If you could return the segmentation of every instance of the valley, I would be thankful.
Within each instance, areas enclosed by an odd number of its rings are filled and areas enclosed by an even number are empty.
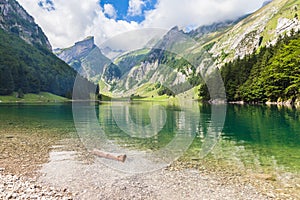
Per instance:
[[[300,198],[300,125],[300,0],[276,0],[243,2],[227,1],[186,1],[183,6],[176,1],[136,0],[117,1],[103,0],[72,1],[44,0],[31,1],[15,0],[0,0],[0,199],[179,199],[272,199],[295,200]],[[111,159],[120,157],[125,158],[121,162]],[[212,15],[205,16],[205,7]],[[252,5],[254,10],[243,8]],[[100,152],[96,157],[95,151]]]

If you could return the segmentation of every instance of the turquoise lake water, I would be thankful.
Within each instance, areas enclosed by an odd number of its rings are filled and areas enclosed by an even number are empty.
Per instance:
[[[120,102],[116,103],[104,103],[99,105],[83,104],[74,105],[70,104],[55,104],[51,105],[29,104],[0,104],[0,127],[13,134],[14,128],[41,129],[46,129],[57,134],[77,134],[88,148],[110,146],[131,150],[138,152],[157,152],[161,155],[165,152],[172,153],[171,160],[176,159],[186,152],[191,152],[193,158],[198,156],[201,158],[207,155],[213,154],[215,158],[222,158],[235,161],[247,167],[254,168],[259,166],[276,170],[277,169],[288,171],[300,172],[300,110],[285,107],[250,105],[229,105],[221,107],[195,103],[191,105],[175,106],[165,103]]]

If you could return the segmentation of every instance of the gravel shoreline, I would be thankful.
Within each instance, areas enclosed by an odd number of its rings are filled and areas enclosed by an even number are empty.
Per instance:
[[[49,186],[38,184],[36,180],[35,179],[22,176],[19,176],[11,174],[2,174],[1,172],[0,177],[0,199],[45,199],[49,200],[56,199],[70,200],[74,198],[74,197],[71,192],[69,192],[67,188],[62,188],[60,189]]]
[[[268,199],[273,197],[260,194],[251,184],[235,184],[229,185],[224,183],[220,177],[200,174],[199,171],[190,169],[177,171],[170,171],[165,169],[150,174],[128,175],[124,176],[120,174],[110,178],[104,177],[98,182],[91,180],[82,180],[81,189],[78,189],[78,185],[75,186],[77,180],[75,180],[69,185],[70,189],[55,182],[60,180],[56,179],[52,184],[42,183],[34,179],[10,174],[0,174],[0,199],[61,199],[65,200],[78,199],[109,199],[168,199],[172,200],[181,199],[229,199],[227,200],[236,199]],[[89,170],[85,176],[88,176],[99,172],[91,166],[86,166]],[[58,187],[49,186],[53,184],[58,185]],[[105,173],[108,174],[107,168]],[[72,194],[72,189],[75,194]]]
[[[183,199],[193,200],[206,199],[259,199],[300,199],[300,184],[275,187],[276,180],[271,175],[258,173],[254,174],[246,172],[242,174],[241,170],[215,163],[210,164],[198,161],[192,162],[182,161],[184,162],[176,161],[171,166],[150,173],[136,174],[128,174],[117,171],[104,166],[94,158],[90,159],[89,156],[83,155],[83,159],[78,159],[84,148],[79,143],[72,140],[66,146],[64,142],[59,143],[39,137],[27,137],[15,134],[13,138],[9,137],[0,137],[1,142],[4,142],[0,146],[1,153],[0,158],[0,199],[86,199],[90,200],[97,199],[105,199],[109,200],[120,199],[147,199],[151,200],[160,199],[168,199],[172,200]],[[297,180],[292,174],[289,180]],[[21,145],[26,142],[26,148]],[[34,144],[39,146],[29,145],[27,144]],[[59,146],[54,147],[54,143]],[[56,155],[58,151],[60,156]],[[46,143],[42,140],[49,141]]]
[[[255,199],[259,200],[270,199],[298,199],[297,196],[286,194],[279,195],[275,192],[275,188],[262,192],[262,188],[266,186],[261,183],[259,179],[256,180],[257,185],[245,180],[243,176],[238,174],[234,175],[226,175],[213,172],[202,172],[197,169],[175,169],[171,167],[159,170],[154,172],[142,174],[128,174],[116,171],[109,168],[102,167],[97,164],[84,164],[77,161],[66,160],[59,164],[55,167],[65,166],[63,169],[53,168],[53,164],[48,166],[54,171],[59,169],[61,171],[56,173],[42,174],[34,178],[21,175],[6,174],[2,171],[0,174],[0,199],[60,199],[67,200],[86,199],[90,200],[97,199],[111,200],[118,199],[143,199],[147,200],[166,199],[174,200],[185,199],[191,200],[206,199],[233,199],[250,200]],[[257,186],[261,187],[260,190]]]

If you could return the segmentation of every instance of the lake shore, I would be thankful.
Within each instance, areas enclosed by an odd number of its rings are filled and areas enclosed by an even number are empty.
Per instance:
[[[71,190],[67,187],[61,186],[56,187],[51,184],[41,183],[35,179],[22,176],[23,175],[0,174],[1,189],[0,194],[0,199],[37,199],[41,198],[50,199],[196,199],[268,199],[268,197],[275,197],[273,193],[265,194],[260,194],[255,187],[250,184],[238,183],[228,183],[221,177],[214,175],[203,174],[194,169],[176,170],[163,169],[150,174],[124,176],[123,174],[114,175],[111,174],[105,169],[106,175],[110,175],[110,179],[105,178],[101,179],[101,184],[92,184],[86,180],[82,180],[82,189],[74,189],[73,183],[71,183]],[[90,170],[89,173],[93,173],[96,171]]]
[[[43,197],[47,199],[147,199],[189,199],[193,200],[204,199],[297,199],[298,197],[300,188],[293,188],[289,186],[285,188],[277,184],[275,178],[269,174],[260,173],[252,174],[244,172],[238,169],[223,165],[217,161],[176,161],[168,167],[153,172],[138,174],[130,174],[114,170],[103,165],[92,157],[92,162],[86,162],[86,157],[82,157],[85,148],[79,145],[80,141],[72,139],[72,146],[62,149],[59,143],[58,145],[59,151],[55,150],[52,153],[44,155],[44,158],[48,158],[48,162],[35,168],[24,168],[16,164],[17,160],[13,162],[7,160],[6,166],[12,167],[7,169],[0,168],[0,199],[14,199],[23,198],[38,199]],[[55,159],[51,156],[59,154]],[[5,161],[2,160],[1,168]]]
[[[90,179],[85,179],[80,182],[74,177],[75,180],[67,186],[61,183],[54,183],[60,181],[58,176],[52,183],[42,182],[38,181],[38,178],[31,178],[21,175],[4,174],[0,173],[0,180],[1,184],[0,199],[37,199],[41,198],[52,199],[173,199],[233,199],[298,199],[294,194],[279,193],[271,190],[269,183],[264,183],[268,177],[253,177],[250,183],[240,174],[229,174],[225,175],[221,173],[214,173],[207,171],[200,171],[196,169],[175,169],[169,168],[156,171],[152,173],[133,175],[124,174],[106,169],[103,171],[106,173],[98,174],[98,170],[90,166],[85,166],[84,169],[90,169],[84,174],[89,177],[92,173],[94,177],[97,174],[103,177],[94,182]],[[76,170],[84,170],[77,167]]]
[[[73,199],[74,197],[71,192],[67,191],[69,190],[65,188],[57,188],[47,185],[43,184],[45,185],[40,184],[35,180],[37,179],[26,177],[21,175],[7,174],[2,174],[2,172],[0,172],[0,199],[50,199]]]

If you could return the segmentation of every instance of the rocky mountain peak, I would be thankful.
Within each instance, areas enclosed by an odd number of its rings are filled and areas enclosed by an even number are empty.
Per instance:
[[[94,36],[88,36],[88,37],[81,41],[76,42],[75,45],[77,48],[81,48],[85,50],[91,50],[94,46]]]
[[[17,1],[13,0],[0,0],[0,28],[1,28],[6,31],[17,35],[25,41],[30,44],[35,45],[41,45],[45,47],[50,50],[52,50],[51,44],[50,43],[40,27],[34,22],[34,18],[28,14],[25,10]]]
[[[89,37],[77,42],[72,46],[68,48],[60,49],[56,49],[54,52],[57,56],[68,64],[84,77],[93,82],[97,83],[100,79],[105,68],[111,64],[110,60],[102,54],[100,48],[95,45],[93,36],[89,36]]]
[[[68,48],[61,49],[57,49],[55,50],[55,54],[57,54],[57,56],[63,60],[68,63],[73,60],[78,58],[83,57],[89,53],[94,47],[95,49],[94,38],[93,36],[89,36],[89,37],[75,43],[74,46],[72,46]]]

